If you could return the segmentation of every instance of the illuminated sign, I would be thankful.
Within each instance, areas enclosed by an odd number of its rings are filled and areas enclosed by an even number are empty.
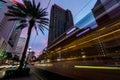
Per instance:
[[[83,34],[89,31],[91,29],[89,28],[88,28],[83,31],[77,34],[76,37],[78,37]]]
[[[77,28],[75,27],[71,29],[65,34],[70,34],[72,32]]]

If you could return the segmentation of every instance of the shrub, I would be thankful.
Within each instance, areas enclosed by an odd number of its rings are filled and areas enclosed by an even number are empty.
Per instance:
[[[29,76],[30,72],[30,68],[21,68],[23,69],[10,70],[6,70],[4,78],[14,78],[18,77]]]

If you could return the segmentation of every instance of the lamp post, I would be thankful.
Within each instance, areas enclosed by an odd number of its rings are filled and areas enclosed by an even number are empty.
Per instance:
[[[31,47],[29,47],[27,52],[29,53],[26,55],[26,57],[24,67],[25,68],[26,68],[29,57],[29,56],[32,51]]]

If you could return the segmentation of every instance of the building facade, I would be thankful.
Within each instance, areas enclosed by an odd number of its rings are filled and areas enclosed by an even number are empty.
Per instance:
[[[8,21],[8,18],[10,17],[5,16],[4,13],[6,13],[8,11],[7,6],[8,5],[10,5],[14,3],[8,0],[2,0],[4,1],[0,1],[0,48],[1,52],[14,52],[14,51],[16,47],[20,36],[21,30],[16,29],[16,28],[19,23],[20,22],[12,21]]]
[[[113,21],[117,19],[115,18],[119,18],[120,17],[119,13],[120,15],[119,9],[120,11],[120,0],[97,0],[97,2],[92,10],[94,14],[94,16],[96,19],[96,21],[99,26],[103,26],[108,24]]]
[[[16,48],[14,52],[14,55],[20,56],[19,57],[20,60],[25,46],[26,40],[26,38],[22,37],[20,37],[18,41],[17,47]]]
[[[82,25],[78,23],[77,25],[83,27],[80,29],[76,29],[72,32],[68,34],[66,33],[65,37],[62,39],[53,44],[55,45],[51,47],[46,49],[44,52],[48,58],[52,60],[56,60],[59,58],[61,58],[61,60],[72,60],[76,59],[81,60],[94,60],[98,59],[104,60],[108,60],[109,63],[109,60],[114,61],[118,61],[120,58],[120,35],[119,37],[120,31],[120,14],[119,12],[120,4],[119,0],[97,0],[97,1],[93,9],[92,8],[92,13],[95,18],[95,20],[88,24],[85,20],[85,23],[83,18],[80,22],[84,23]],[[89,14],[84,17],[85,18],[87,19],[90,17]],[[95,27],[93,29],[93,26],[97,26]],[[90,21],[93,19],[89,19]],[[88,18],[86,18],[87,16]]]
[[[47,67],[49,66],[44,67],[43,69],[66,76],[68,76],[75,79],[76,80],[80,80],[83,76],[83,79],[85,79],[87,75],[84,75],[86,74],[90,74],[88,78],[91,78],[91,80],[102,80],[100,78],[96,78],[94,74],[89,73],[86,69],[94,65],[95,66],[111,66],[109,67],[113,66],[118,67],[120,64],[120,17],[119,8],[120,4],[119,2],[120,0],[97,0],[97,2],[93,9],[92,8],[92,13],[95,18],[95,21],[90,21],[93,20],[93,19],[89,13],[81,20],[76,24],[79,27],[83,27],[79,29],[75,29],[74,31],[70,32],[68,31],[65,36],[64,38],[54,44],[55,45],[50,48],[46,48],[43,52],[43,55],[41,56],[43,60],[40,61],[46,61],[47,63],[47,59],[51,61],[49,61],[52,65],[52,67]],[[113,79],[111,77],[118,79],[118,76],[113,76],[109,75],[108,78],[109,78]],[[85,69],[86,73],[84,74],[84,73],[81,74],[82,69],[84,72]],[[100,76],[98,76],[104,78],[108,79],[106,78],[108,77]],[[98,70],[98,69],[91,67],[96,70],[94,71]],[[110,70],[108,70],[108,74],[110,71]],[[111,72],[112,74],[113,70],[111,70]],[[104,69],[107,70],[107,69],[108,68]]]
[[[52,6],[50,18],[49,33],[48,42],[48,46],[52,45],[54,42],[55,41],[59,38],[60,38],[61,35],[67,30],[71,27],[73,27],[74,23],[73,22],[73,18],[70,10],[65,10],[56,4]]]

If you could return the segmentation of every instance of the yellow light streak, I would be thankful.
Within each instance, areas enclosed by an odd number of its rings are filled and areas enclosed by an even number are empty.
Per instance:
[[[116,27],[120,25],[120,21],[119,23],[115,23],[113,26],[109,25],[106,27],[111,28]],[[95,34],[89,34],[89,36],[84,37],[83,40],[91,37],[91,36],[95,36]],[[100,32],[106,28],[102,28],[104,29],[97,30],[97,33]],[[77,44],[80,45],[82,44]],[[107,30],[108,30],[108,29],[107,28]],[[110,30],[111,30],[111,29],[110,28]],[[76,42],[77,42],[77,41],[76,40]],[[73,43],[73,45],[74,45],[74,44]]]
[[[103,30],[107,28],[105,27],[102,28],[96,31],[98,32]]]
[[[55,49],[55,51],[57,51],[61,49],[62,48],[59,48]]]
[[[106,36],[110,35],[119,31],[120,31],[120,29],[117,30],[109,33],[108,33],[98,37],[92,39],[81,43],[77,45],[81,45],[89,42],[97,39],[102,38]]]
[[[78,45],[83,45],[84,44],[94,40],[99,39],[112,34],[120,31],[120,29],[116,30],[112,32],[105,34],[100,36],[87,41],[83,42],[79,44]],[[67,48],[60,50],[56,53],[58,53],[62,51],[63,51],[76,47],[77,45],[72,45],[74,46],[71,46]],[[53,51],[50,52],[53,53]]]
[[[76,47],[77,45],[79,45],[77,46],[82,45],[89,42],[102,38],[108,36],[112,34],[120,31],[120,29],[113,31],[108,33],[94,38],[86,41],[79,44],[68,47],[61,50],[61,48],[58,48],[54,51],[57,51],[58,54],[60,52],[63,51]],[[120,23],[117,23],[112,26],[113,27],[120,25]],[[99,30],[97,32],[101,31],[107,28],[104,27]],[[53,51],[50,52],[53,53]],[[92,35],[94,35],[93,33]]]
[[[120,67],[113,67],[101,66],[81,66],[75,65],[74,68],[78,68],[91,69],[107,69],[116,70],[120,70]]]
[[[76,47],[78,45],[74,45],[67,48],[70,48],[68,49]]]

